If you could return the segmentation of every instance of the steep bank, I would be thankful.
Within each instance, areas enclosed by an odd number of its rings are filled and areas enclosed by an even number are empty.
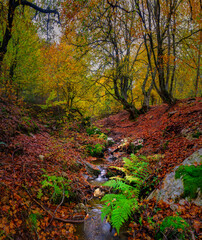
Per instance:
[[[196,99],[187,99],[179,102],[174,106],[169,109],[167,105],[153,106],[149,112],[141,116],[133,122],[129,120],[129,116],[127,112],[123,111],[117,114],[108,117],[99,121],[98,124],[103,130],[109,132],[111,137],[119,141],[124,138],[126,143],[125,147],[126,151],[131,152],[130,144],[135,142],[140,138],[143,143],[143,147],[136,153],[147,156],[155,156],[157,157],[150,162],[150,166],[153,170],[147,182],[148,186],[148,192],[162,187],[162,182],[163,178],[188,157],[202,147],[202,123],[201,119],[202,113],[202,102],[200,97]],[[155,234],[159,231],[159,227],[165,217],[179,215],[189,223],[193,232],[191,234],[195,234],[196,239],[200,239],[200,226],[201,208],[195,204],[185,201],[183,206],[178,204],[174,210],[169,204],[162,201],[157,202],[156,199],[146,200],[146,199],[141,202],[141,213],[133,216],[133,220],[136,222],[130,222],[131,232],[131,239],[154,239]],[[145,197],[149,195],[144,191]],[[195,239],[193,236],[188,239]]]
[[[96,158],[88,155],[95,152],[106,142],[95,134],[90,136],[86,132],[86,128],[81,127],[76,123],[71,125],[66,122],[61,129],[54,122],[48,125],[49,119],[44,123],[30,117],[28,110],[27,114],[20,105],[9,103],[3,100],[0,103],[0,129],[1,135],[0,146],[1,170],[0,168],[1,190],[4,194],[0,201],[1,210],[0,231],[1,238],[40,239],[76,239],[73,222],[78,222],[86,216],[86,211],[74,212],[77,202],[85,202],[92,198],[95,188],[84,178],[88,174],[85,168],[85,162],[93,163]],[[147,113],[141,116],[135,121],[130,121],[128,113],[124,111],[101,120],[96,123],[102,131],[116,140],[116,144],[111,147],[115,159],[105,165],[122,165],[122,156],[129,156],[132,150],[127,147],[138,139],[143,140],[143,146],[137,154],[148,156],[156,154],[157,158],[150,161],[150,167],[154,170],[148,180],[149,185],[147,191],[142,193],[146,197],[155,187],[159,187],[164,176],[172,171],[174,167],[181,163],[190,155],[201,147],[201,127],[202,99],[198,98],[181,101],[171,108],[166,105],[155,106]],[[129,224],[131,239],[152,239],[159,225],[166,216],[172,216],[176,214],[167,203],[161,202],[157,204],[155,200],[145,201],[141,203],[140,213],[132,215],[133,222]],[[56,203],[51,199],[54,191],[50,193],[44,186],[43,180],[48,180],[47,176],[52,176],[62,177],[65,182],[69,184],[69,197],[61,197]],[[180,215],[190,223],[195,235],[199,237],[199,221],[201,212],[200,208],[192,204],[187,203],[180,211]],[[126,145],[122,145],[124,138]],[[42,190],[43,195],[39,196]]]

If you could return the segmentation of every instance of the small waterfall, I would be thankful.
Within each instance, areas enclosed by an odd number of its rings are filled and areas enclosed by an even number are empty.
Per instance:
[[[106,176],[107,172],[108,171],[104,168],[100,167],[99,168],[101,172],[100,175],[93,181],[104,182],[108,180]]]

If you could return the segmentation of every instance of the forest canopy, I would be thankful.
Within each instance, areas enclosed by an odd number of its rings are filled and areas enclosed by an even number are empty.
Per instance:
[[[166,1],[130,0],[126,1],[122,0],[70,1],[36,1],[0,0],[0,7],[0,91],[1,96],[8,98],[15,97],[33,104],[39,104],[44,107],[55,106],[63,108],[68,115],[89,116],[105,115],[123,108],[127,110],[132,118],[137,117],[140,113],[148,110],[151,105],[164,102],[170,105],[174,104],[177,99],[201,96],[200,66],[201,44],[200,14],[201,6],[200,0],[170,0]],[[59,32],[59,37],[54,35]]]

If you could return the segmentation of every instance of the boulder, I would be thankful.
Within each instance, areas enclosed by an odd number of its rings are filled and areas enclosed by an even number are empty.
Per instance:
[[[176,170],[182,165],[186,165],[190,166],[195,164],[197,165],[201,164],[202,160],[201,158],[202,154],[202,148],[201,148],[183,161],[183,163],[178,166],[176,166],[172,172],[166,175],[163,181],[162,186],[160,189],[156,189],[149,195],[148,200],[149,200],[155,197],[157,201],[162,200],[166,202],[171,205],[171,207],[174,211],[177,206],[175,203],[179,203],[180,205],[184,205],[187,201],[192,202],[199,206],[202,206],[202,199],[201,192],[199,191],[196,199],[191,199],[193,200],[187,199],[183,199],[182,196],[184,192],[184,188],[183,181],[181,178],[177,179],[175,177]]]

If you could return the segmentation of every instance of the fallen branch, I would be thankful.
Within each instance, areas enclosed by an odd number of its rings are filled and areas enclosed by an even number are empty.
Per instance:
[[[25,186],[25,189],[31,199],[39,206],[47,213],[48,213],[50,216],[51,214],[52,220],[55,220],[67,223],[83,223],[84,221],[84,219],[78,220],[67,219],[59,218],[54,216],[54,212],[53,214],[50,210],[47,210],[43,205],[33,198],[33,197],[26,188]]]

